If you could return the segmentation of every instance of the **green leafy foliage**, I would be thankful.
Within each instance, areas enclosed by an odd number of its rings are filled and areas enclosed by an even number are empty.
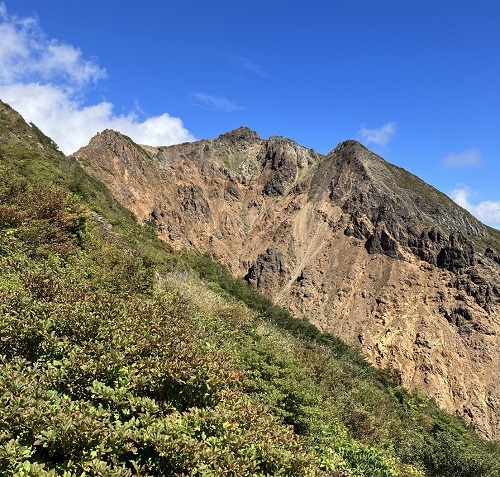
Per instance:
[[[243,301],[249,308],[257,312],[262,323],[253,331],[251,344],[240,351],[241,366],[246,370],[244,384],[247,393],[256,394],[299,434],[308,436],[323,453],[323,458],[334,453],[334,462],[341,462],[340,467],[355,475],[418,475],[419,469],[427,475],[438,476],[460,476],[495,475],[500,469],[500,450],[497,444],[489,444],[482,441],[459,419],[445,414],[432,402],[417,391],[410,392],[399,386],[399,380],[391,372],[374,369],[354,350],[335,337],[320,332],[306,320],[295,319],[285,310],[281,309],[242,280],[231,276],[224,267],[211,261],[208,256],[184,252],[184,260],[217,290]],[[388,465],[391,456],[400,463]]]
[[[217,319],[175,290],[157,289],[154,276],[162,266],[125,236],[109,233],[89,223],[89,210],[72,195],[53,186],[37,184],[37,201],[33,200],[34,184],[9,171],[2,187],[2,221],[0,231],[0,409],[0,475],[321,475],[316,456],[295,433],[261,403],[241,391],[242,373],[234,366],[231,356],[212,343],[225,341],[220,324],[215,326]]]
[[[61,155],[43,134],[14,117],[6,121],[11,111],[0,108],[0,329],[0,475],[31,476],[241,476],[446,476],[499,476],[499,446],[481,441],[459,420],[445,414],[419,393],[406,391],[391,374],[373,369],[358,353],[333,336],[321,333],[305,319],[296,319],[206,257],[187,252],[175,254],[115,202],[103,186],[89,178],[75,163]]]

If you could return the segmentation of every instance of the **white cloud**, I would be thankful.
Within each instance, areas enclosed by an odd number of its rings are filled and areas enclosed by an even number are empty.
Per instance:
[[[458,153],[452,153],[445,157],[442,161],[443,165],[447,168],[465,168],[477,166],[481,164],[482,160],[480,151],[476,149],[472,149]]]
[[[223,55],[236,65],[258,76],[265,78],[269,77],[269,75],[262,67],[262,66],[255,62],[251,59],[247,57],[240,56],[236,56],[224,53]]]
[[[196,100],[196,104],[201,107],[206,108],[213,109],[225,112],[233,112],[243,110],[243,107],[236,104],[224,97],[211,95],[204,93],[192,93],[192,97]]]
[[[27,120],[36,124],[49,136],[54,139],[62,151],[68,154],[74,152],[80,147],[88,143],[89,139],[97,133],[105,129],[113,129],[129,136],[136,142],[154,146],[167,145],[194,140],[191,134],[185,129],[181,120],[165,114],[139,121],[135,114],[117,116],[113,114],[113,104],[106,102],[102,102],[96,105],[84,106],[58,88],[50,85],[30,84],[18,84],[9,86],[0,86],[0,97],[11,106],[22,114]]]
[[[35,18],[20,18],[8,15],[5,4],[1,3],[1,9],[0,38],[2,38],[0,45],[0,81],[5,84],[35,78],[45,81],[73,83],[77,86],[82,86],[96,81],[105,77],[107,73],[96,62],[84,59],[80,50],[70,45],[46,37]]]
[[[450,197],[459,205],[468,211],[484,223],[494,227],[500,227],[500,201],[484,201],[474,205],[470,202],[470,198],[473,194],[472,190],[466,186],[459,186],[450,193]]]
[[[68,154],[87,144],[92,136],[106,128],[117,130],[129,136],[136,142],[151,145],[165,145],[194,140],[193,136],[184,126],[180,119],[164,114],[142,120],[134,113],[116,116],[113,112],[113,105],[105,101],[94,105],[85,104],[84,100],[85,88],[96,83],[106,77],[106,71],[93,60],[84,59],[80,50],[72,46],[46,37],[35,18],[20,18],[8,15],[5,5],[2,1],[0,8],[0,98],[14,108],[28,121],[34,123],[57,143],[62,151]]]
[[[391,141],[394,136],[396,132],[396,122],[390,122],[377,129],[370,129],[363,127],[358,131],[358,135],[360,136],[362,140],[366,141],[367,143],[371,143],[379,145],[383,147],[387,145]]]

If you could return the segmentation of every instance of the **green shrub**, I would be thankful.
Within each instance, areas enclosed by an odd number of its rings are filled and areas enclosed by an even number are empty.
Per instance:
[[[498,476],[499,445],[483,442],[459,420],[446,415],[420,394],[402,389],[390,373],[374,370],[360,354],[335,337],[321,333],[305,319],[297,319],[205,256],[187,252],[172,254],[149,227],[139,227],[130,213],[124,210],[101,184],[87,176],[71,158],[65,158],[43,134],[17,119],[10,125],[15,134],[0,142],[0,416],[0,475],[37,476],[223,475],[352,476]],[[7,131],[5,107],[0,102],[0,136]],[[181,273],[192,278],[182,280],[167,278]]]

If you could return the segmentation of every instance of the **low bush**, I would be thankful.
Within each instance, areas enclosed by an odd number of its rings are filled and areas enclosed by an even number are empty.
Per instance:
[[[305,319],[296,319],[207,257],[188,252],[173,254],[148,227],[139,227],[129,212],[120,207],[103,186],[87,176],[77,164],[57,151],[49,139],[18,120],[13,126],[17,137],[30,138],[26,144],[14,139],[0,141],[0,411],[0,475],[31,476],[152,476],[156,475],[243,476],[371,476],[375,477],[434,476],[493,477],[499,475],[499,445],[482,441],[460,420],[445,414],[419,393],[402,389],[390,373],[374,370],[360,355],[336,337],[321,333]],[[7,131],[4,112],[0,110],[0,135]]]

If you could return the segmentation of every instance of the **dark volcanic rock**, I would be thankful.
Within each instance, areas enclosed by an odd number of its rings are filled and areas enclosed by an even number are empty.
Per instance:
[[[203,190],[199,186],[190,185],[188,186],[183,186],[178,189],[178,192],[183,209],[187,212],[193,214],[194,217],[200,218],[204,218],[205,221],[209,221],[212,217],[209,205],[203,194]]]
[[[380,253],[396,259],[400,259],[404,258],[398,249],[398,242],[389,234],[385,228],[379,228],[367,239],[365,246],[367,250],[370,254]]]
[[[282,282],[286,274],[286,268],[284,262],[284,258],[282,253],[273,249],[267,249],[263,254],[259,255],[258,259],[250,268],[245,278],[250,283],[260,289],[271,289]]]
[[[237,129],[221,135],[219,138],[220,139],[226,140],[233,143],[237,145],[241,144],[241,142],[254,141],[260,140],[259,134],[246,127],[241,127]]]
[[[464,238],[461,233],[451,234],[447,246],[443,247],[438,254],[436,258],[436,263],[438,267],[446,269],[453,272],[457,272],[461,269],[474,265],[474,248],[472,243]]]

